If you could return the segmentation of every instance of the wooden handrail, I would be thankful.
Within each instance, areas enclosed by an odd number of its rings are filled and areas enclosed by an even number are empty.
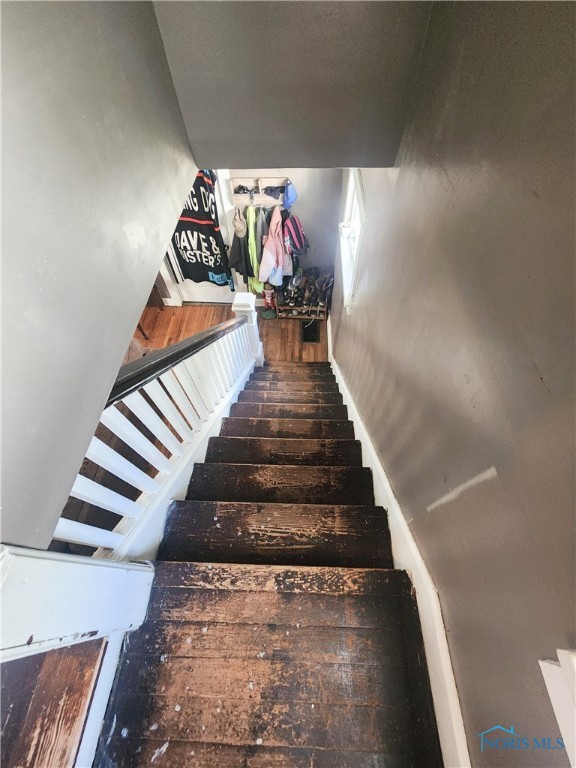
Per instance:
[[[122,366],[106,403],[106,408],[169,370],[177,364],[197,353],[201,350],[240,327],[248,321],[246,315],[235,319],[231,319],[214,327],[198,333],[182,341],[176,343],[168,347],[150,352],[142,358]]]

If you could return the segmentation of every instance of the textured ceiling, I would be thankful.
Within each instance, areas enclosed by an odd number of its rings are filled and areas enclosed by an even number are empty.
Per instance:
[[[155,2],[155,10],[184,120],[197,164],[201,167],[304,167],[389,166],[395,162],[431,6],[430,2],[283,2]]]

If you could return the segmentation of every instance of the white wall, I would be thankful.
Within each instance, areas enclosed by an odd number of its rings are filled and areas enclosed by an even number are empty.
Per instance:
[[[341,274],[337,274],[331,316],[334,355],[440,595],[474,768],[517,768],[567,766],[565,752],[481,751],[476,734],[496,724],[515,725],[521,737],[560,736],[538,663],[574,641],[574,506],[574,272],[575,230],[573,5],[549,3],[434,3],[418,88],[395,168],[362,170],[368,218],[359,260],[359,279],[351,316],[343,310]]]
[[[3,184],[3,371],[3,542],[46,548],[162,260],[168,242],[196,172],[151,4],[145,3],[4,3],[2,8]]]

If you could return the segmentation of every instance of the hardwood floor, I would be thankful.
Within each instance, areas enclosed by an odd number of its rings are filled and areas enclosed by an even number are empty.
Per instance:
[[[235,317],[231,309],[231,305],[225,304],[199,304],[180,307],[167,307],[163,309],[146,307],[141,317],[140,324],[149,337],[147,341],[137,329],[135,336],[144,346],[153,349],[163,348]]]
[[[140,331],[136,331],[135,338],[146,347],[153,349],[162,348],[223,322],[234,317],[230,304],[200,304],[181,307],[146,308],[139,322],[150,339],[145,340]],[[328,362],[327,322],[320,322],[320,341],[316,343],[303,343],[301,337],[302,321],[287,319],[264,319],[259,316],[259,329],[264,348],[265,359],[269,362]]]
[[[25,766],[29,768],[65,767],[74,765],[84,725],[84,721],[97,677],[106,641],[98,639],[6,662],[1,665],[1,764],[7,768],[11,766]]]
[[[259,317],[259,326],[260,334],[264,348],[265,360],[270,363],[279,362],[328,362],[327,322],[319,322],[320,334],[320,341],[316,343],[303,343],[301,339],[302,320],[280,319],[266,320]]]

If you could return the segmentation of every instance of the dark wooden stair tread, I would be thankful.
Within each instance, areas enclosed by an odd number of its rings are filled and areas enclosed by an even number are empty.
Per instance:
[[[331,366],[318,364],[314,365],[302,365],[290,364],[284,365],[276,364],[274,365],[268,365],[261,367],[255,367],[252,372],[252,375],[265,373],[270,374],[290,375],[313,374],[334,376]]]
[[[186,498],[194,500],[274,502],[287,503],[363,504],[374,504],[371,470],[361,467],[270,465],[258,464],[231,464],[195,464]]]
[[[253,563],[392,568],[392,554],[386,513],[383,508],[367,505],[330,505],[228,502],[175,501],[170,507],[165,533],[157,556],[158,560],[185,561],[189,560],[212,561],[225,557],[228,563]]]
[[[383,766],[412,766],[438,768],[441,764],[438,749],[422,717],[428,713],[418,699],[415,706],[411,694],[425,673],[420,643],[406,636],[404,616],[416,613],[409,580],[403,571],[379,569],[310,568],[187,563],[158,563],[148,616],[125,649],[103,728],[95,766],[124,768],[155,764],[177,766],[232,768],[246,766],[298,768],[307,765],[348,768]]]
[[[244,390],[239,393],[238,402],[267,403],[284,403],[307,404],[311,403],[316,404],[343,404],[343,396],[338,392],[331,392],[293,391],[289,392]]]
[[[244,391],[254,391],[303,392],[307,391],[316,392],[339,392],[338,384],[334,381],[306,381],[298,380],[289,382],[279,381],[248,381],[245,387]]]
[[[279,382],[302,381],[316,381],[337,382],[333,373],[321,371],[309,371],[283,372],[275,371],[273,372],[265,371],[252,373],[250,377],[250,381],[274,381]]]
[[[278,361],[273,362],[265,362],[263,366],[255,366],[254,371],[280,369],[280,370],[293,368],[296,369],[327,369],[331,370],[331,362],[292,362],[288,361],[284,362]]]
[[[308,439],[294,438],[223,437],[210,437],[205,460],[206,463],[276,464],[347,466],[362,466],[361,443],[355,440]]]
[[[308,419],[304,418],[291,419],[226,417],[222,421],[220,436],[298,438],[350,439],[354,439],[354,428],[352,422],[345,420]]]
[[[269,418],[292,419],[302,418],[307,419],[326,419],[347,420],[348,416],[347,407],[343,405],[333,404],[298,404],[292,403],[286,404],[237,402],[232,404],[230,410],[230,416],[257,418]]]

